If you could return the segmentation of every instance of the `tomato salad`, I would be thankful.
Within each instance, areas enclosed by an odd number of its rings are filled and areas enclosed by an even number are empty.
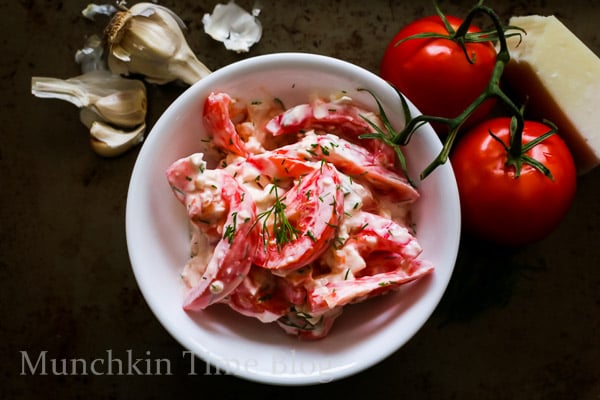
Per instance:
[[[166,174],[175,195],[185,205],[190,223],[192,256],[183,269],[182,276],[188,290],[183,306],[186,311],[198,311],[217,303],[223,303],[242,315],[256,318],[265,323],[275,322],[289,334],[308,339],[318,339],[327,335],[344,306],[392,291],[433,271],[432,264],[420,258],[422,250],[411,227],[411,207],[420,195],[395,165],[395,152],[381,141],[358,137],[373,130],[367,121],[381,126],[381,120],[376,113],[357,107],[351,98],[341,93],[328,99],[320,98],[286,109],[280,101],[243,101],[223,92],[213,92],[204,100],[203,119],[211,144],[222,156],[217,168],[209,169],[202,153],[192,154],[173,163]]]

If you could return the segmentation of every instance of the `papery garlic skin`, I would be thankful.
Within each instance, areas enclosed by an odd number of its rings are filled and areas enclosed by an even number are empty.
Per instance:
[[[248,52],[251,46],[258,42],[262,36],[262,26],[257,17],[261,10],[255,8],[250,14],[232,0],[225,4],[218,4],[215,6],[212,14],[205,14],[202,19],[205,32],[210,35],[213,39],[223,42],[226,49],[238,52]]]
[[[144,138],[145,128],[145,123],[132,130],[128,131],[117,129],[112,126],[99,121],[94,121],[90,127],[90,142],[92,147],[97,154],[106,157],[114,157],[120,155],[136,145],[142,142]]]
[[[111,16],[117,11],[116,7],[110,4],[103,4],[99,5],[97,4],[91,3],[86,6],[86,8],[82,10],[82,14],[86,19],[94,20],[96,15],[102,15]]]
[[[104,55],[104,47],[101,39],[96,35],[91,35],[86,41],[84,47],[78,50],[75,55],[75,61],[80,65],[82,74],[85,73],[97,70],[107,70],[106,61]]]
[[[198,59],[189,46],[182,32],[183,23],[175,13],[165,7],[151,3],[138,3],[127,10],[117,12],[106,29],[106,36],[109,49],[108,60],[108,67],[115,73],[124,75],[135,74],[142,74],[149,83],[164,84],[178,79],[191,85],[212,72]]]
[[[142,81],[127,79],[106,70],[95,70],[82,75],[64,80],[56,78],[38,77],[32,77],[32,93],[36,96],[42,98],[54,98],[68,101],[80,108],[86,108],[96,114],[98,120],[121,127],[130,128],[144,123],[147,111],[147,101],[146,90]]]

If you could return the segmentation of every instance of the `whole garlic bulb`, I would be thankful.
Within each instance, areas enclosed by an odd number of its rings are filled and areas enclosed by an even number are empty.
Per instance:
[[[129,9],[117,12],[113,17],[106,29],[106,38],[108,46],[108,64],[111,71],[122,75],[135,74],[144,75],[146,80],[151,83],[164,84],[178,79],[191,85],[212,72],[199,60],[190,48],[183,34],[182,30],[185,26],[179,17],[168,8],[152,3],[143,2],[136,4]]]

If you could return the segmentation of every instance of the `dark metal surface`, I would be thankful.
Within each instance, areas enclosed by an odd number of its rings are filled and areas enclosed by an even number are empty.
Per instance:
[[[127,186],[138,149],[112,160],[99,158],[90,150],[87,133],[74,106],[58,100],[39,100],[30,94],[30,77],[36,75],[66,78],[80,73],[73,57],[88,35],[101,31],[107,19],[87,20],[80,15],[86,1],[0,1],[2,56],[0,60],[0,285],[0,397],[9,399],[50,398],[206,398],[210,393],[221,398],[300,398],[321,397],[439,399],[600,399],[600,168],[580,178],[576,201],[561,226],[544,241],[510,253],[464,239],[458,265],[446,294],[429,322],[402,348],[376,367],[342,381],[305,388],[284,389],[265,386],[218,374],[197,361],[192,372],[190,358],[159,324],[144,302],[131,271],[126,247],[124,221]],[[429,0],[399,1],[288,1],[260,0],[264,38],[246,54],[234,54],[204,34],[200,18],[216,4],[208,1],[165,1],[188,25],[187,37],[193,50],[213,70],[245,57],[281,51],[304,51],[339,57],[376,72],[386,44],[401,26],[416,18],[435,12]],[[600,55],[600,38],[596,25],[600,17],[600,1],[531,1],[487,1],[506,22],[511,15],[555,14],[596,53]],[[48,359],[107,359],[109,353],[125,361],[129,356],[146,360],[169,359],[171,376],[158,376],[153,369],[147,377],[124,369],[123,374],[58,376],[51,371],[31,373],[23,354],[35,361],[45,350]],[[160,87],[149,86],[149,126],[185,87],[173,84]],[[449,14],[465,15],[473,2],[458,0],[440,3]],[[239,0],[248,9],[253,3]]]

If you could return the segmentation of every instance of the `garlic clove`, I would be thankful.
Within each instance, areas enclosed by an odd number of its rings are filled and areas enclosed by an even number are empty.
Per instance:
[[[114,157],[122,154],[134,146],[142,142],[144,138],[144,134],[146,126],[143,124],[130,131],[121,130],[100,121],[93,121],[90,127],[90,142],[93,149],[96,153],[104,157]]]
[[[147,100],[145,95],[142,95],[139,89],[122,90],[113,94],[99,98],[93,107],[94,111],[105,121],[118,126],[127,128],[136,126],[144,122],[147,110]]]
[[[88,129],[89,130],[94,122],[99,121],[99,117],[98,114],[89,108],[84,107],[80,109],[79,116],[80,120]]]
[[[95,70],[79,76],[64,80],[56,78],[32,77],[32,93],[36,96],[42,98],[55,98],[70,102],[80,108],[87,108],[97,114],[98,119],[108,123],[124,127],[134,127],[144,122],[147,111],[147,98],[145,86],[142,81],[123,78],[106,70]]]
[[[111,71],[122,75],[137,74],[144,75],[148,82],[159,84],[167,83],[178,79],[190,85],[212,73],[195,55],[190,48],[182,32],[183,23],[179,17],[168,8],[150,3],[137,3],[128,10],[116,12],[106,29],[106,35],[109,49],[108,64]]]

